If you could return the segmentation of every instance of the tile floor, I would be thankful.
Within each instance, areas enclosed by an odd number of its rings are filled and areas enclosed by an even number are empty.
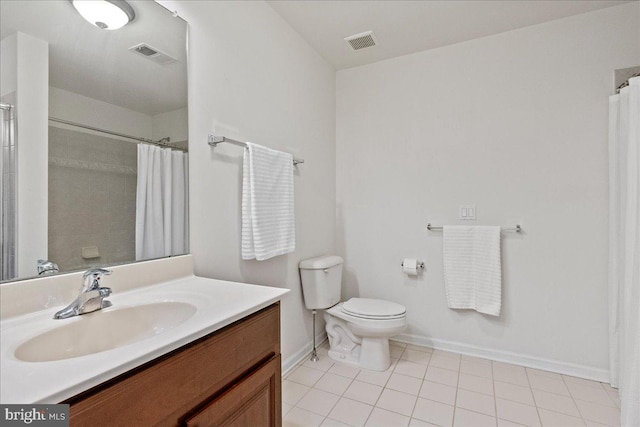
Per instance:
[[[283,382],[283,423],[284,427],[303,426],[376,426],[385,427],[408,426],[461,426],[478,427],[491,426],[506,427],[522,425],[531,426],[619,426],[619,402],[617,391],[606,384],[534,369],[395,342],[391,346],[392,366],[385,372],[361,370],[334,362],[327,355],[326,341],[318,350],[320,361],[312,362],[306,359],[287,375]]]

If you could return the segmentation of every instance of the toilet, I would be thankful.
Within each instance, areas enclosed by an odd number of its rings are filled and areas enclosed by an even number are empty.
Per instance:
[[[344,302],[340,302],[343,258],[336,256],[322,256],[301,261],[299,265],[305,304],[309,310],[326,309],[324,316],[330,346],[329,355],[331,359],[353,366],[378,371],[385,371],[390,365],[389,338],[403,332],[407,326],[405,307],[399,304],[383,300],[364,298],[352,298]]]

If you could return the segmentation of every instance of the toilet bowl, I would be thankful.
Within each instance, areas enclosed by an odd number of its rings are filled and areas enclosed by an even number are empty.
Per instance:
[[[299,265],[305,306],[315,314],[317,309],[325,309],[324,318],[326,322],[326,329],[330,344],[329,356],[334,360],[361,368],[383,371],[390,367],[389,338],[404,331],[407,326],[405,306],[384,300],[364,298],[352,298],[345,302],[340,302],[343,258],[336,256],[322,256],[301,261]],[[314,350],[311,360],[317,360],[314,341]]]
[[[403,305],[381,300],[362,298],[353,298],[347,301],[339,303],[325,311],[324,317],[326,324],[326,329],[330,344],[329,356],[334,360],[357,367],[379,371],[385,371],[390,365],[389,338],[402,332],[407,328],[406,311]]]

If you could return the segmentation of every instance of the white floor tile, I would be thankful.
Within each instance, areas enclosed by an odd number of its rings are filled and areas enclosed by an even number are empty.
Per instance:
[[[482,377],[491,379],[493,377],[492,372],[492,368],[490,363],[471,361],[464,358],[461,361],[460,372],[468,374]]]
[[[457,372],[444,369],[436,367],[429,366],[425,375],[424,379],[430,381],[457,387],[458,379],[458,374]]]
[[[486,378],[475,376],[470,374],[460,373],[459,377],[458,388],[464,389],[490,395],[494,395],[494,389],[493,382],[490,378]]]
[[[524,424],[519,424],[514,422],[498,418],[497,421],[497,423],[498,427],[522,427],[523,425]]]
[[[367,427],[405,427],[409,425],[410,418],[393,412],[382,409],[376,407],[374,408],[367,421],[365,425]]]
[[[326,372],[328,370],[333,366],[334,362],[328,355],[323,355],[320,357],[319,355],[319,360],[314,362],[307,358],[307,359],[303,364],[304,366]]]
[[[461,360],[461,356],[460,354],[447,351],[439,350],[433,350],[433,356],[438,357],[444,356],[445,357],[453,358],[459,360]]]
[[[583,419],[578,417],[574,417],[544,409],[539,409],[539,413],[542,423],[543,427],[583,427],[586,425]]]
[[[442,403],[419,398],[416,404],[412,417],[424,421],[440,426],[451,426],[453,421],[454,407]]]
[[[413,396],[393,390],[384,389],[376,405],[378,407],[407,416],[410,416],[413,410],[417,397]]]
[[[559,395],[539,390],[533,390],[535,402],[537,407],[561,413],[566,415],[580,417],[580,414],[572,398],[571,397]]]
[[[570,392],[574,399],[586,401],[614,407],[616,406],[615,403],[602,386],[595,387],[581,383],[568,381],[566,384]]]
[[[352,378],[352,379],[356,377],[360,371],[360,369],[351,366],[336,362],[328,371],[329,372],[334,374],[343,376],[348,378]]]
[[[536,407],[523,404],[502,399],[496,398],[497,415],[499,419],[503,419],[527,426],[540,426],[540,421]]]
[[[310,388],[301,384],[296,383],[291,381],[285,380],[282,384],[282,400],[286,403],[291,405],[295,405],[303,396],[306,393],[310,390]]]
[[[481,427],[485,426],[512,427],[524,426],[567,427],[579,426],[588,427],[619,426],[620,419],[618,391],[607,384],[516,365],[456,354],[392,341],[390,350],[394,356],[390,368],[384,372],[366,370],[335,362],[328,357],[326,342],[318,348],[320,362],[303,361],[282,381],[282,414],[284,427],[343,427],[347,426],[416,427],[432,426]]]
[[[461,360],[470,362],[483,364],[491,366],[492,362],[492,361],[488,359],[481,358],[473,356],[465,355],[461,355]]]
[[[385,386],[388,380],[393,372],[393,370],[386,371],[382,372],[367,370],[361,370],[356,379],[357,380],[376,385],[381,386]]]
[[[428,347],[414,344],[407,344],[406,347],[408,349],[422,351],[424,351],[432,353],[434,352],[434,350]]]
[[[495,396],[501,398],[529,405],[534,406],[535,404],[532,393],[531,388],[503,382],[498,381],[494,381]]]
[[[466,390],[458,389],[456,404],[457,407],[477,412],[494,417],[495,417],[495,404],[494,397],[487,395]]]
[[[285,403],[283,400],[282,405],[282,415],[283,417],[295,406]]]
[[[367,420],[374,406],[369,405],[342,397],[331,411],[327,417],[347,424],[353,426],[363,426]]]
[[[422,387],[419,394],[419,397],[440,402],[453,406],[455,405],[456,395],[457,389],[454,387],[429,381],[423,381]]]
[[[574,400],[581,414],[584,419],[611,426],[620,426],[620,410],[616,407],[607,406],[579,400]]]
[[[346,390],[349,386],[353,380],[349,378],[327,372],[322,378],[315,383],[314,388],[324,391],[332,393],[338,395],[342,395]]]
[[[391,339],[393,340],[389,340],[389,345],[396,345],[394,346],[405,348],[407,345],[408,344],[400,341],[398,341]]]
[[[302,365],[297,367],[287,378],[287,380],[295,382],[311,387],[324,375],[323,371],[306,367],[307,366]]]
[[[400,358],[403,353],[406,350],[404,349],[406,348],[393,345],[391,345],[389,346],[390,352],[390,356],[396,358]]]
[[[569,390],[565,384],[565,382],[560,379],[552,378],[535,374],[529,374],[529,380],[532,389],[535,389],[563,395],[570,396]]]
[[[325,418],[325,419],[320,426],[321,427],[352,427],[348,424],[346,424],[339,421],[334,420],[330,418]]]
[[[460,367],[460,357],[455,358],[439,354],[433,354],[430,360],[429,366],[433,366],[454,371],[459,371]]]
[[[562,375],[563,379],[568,383],[570,382],[574,383],[578,383],[584,385],[593,387],[597,388],[601,387],[601,383],[596,381],[565,375]]]
[[[400,359],[395,367],[394,372],[400,374],[410,376],[421,379],[423,379],[428,365],[420,364]]]
[[[391,377],[386,385],[386,389],[387,388],[398,391],[417,396],[419,392],[422,385],[422,380],[420,379],[395,373],[391,375]]]
[[[320,426],[324,418],[324,417],[318,415],[302,409],[296,407],[290,410],[286,417],[284,417],[283,422],[283,427],[315,427]]]
[[[319,390],[311,389],[303,397],[296,406],[297,407],[314,413],[326,417],[337,402],[340,397],[336,395]]]
[[[538,375],[545,376],[551,378],[562,380],[562,375],[555,373],[537,369],[527,367],[527,368],[524,369],[526,370],[528,374]]]
[[[410,419],[409,427],[438,427],[437,425],[413,418]]]
[[[403,360],[407,360],[415,363],[424,364],[428,364],[431,358],[431,353],[417,350],[410,349],[406,349],[400,358]]]
[[[354,380],[344,393],[343,396],[344,397],[359,401],[371,405],[375,405],[379,397],[382,392],[383,388],[379,386],[363,382],[356,380]]]
[[[458,407],[455,411],[454,419],[453,423],[454,427],[495,427],[497,422],[496,418],[494,417],[474,412],[459,408]]]
[[[523,367],[497,362],[493,362],[493,377],[495,381],[500,381],[523,386],[529,386],[526,372]]]

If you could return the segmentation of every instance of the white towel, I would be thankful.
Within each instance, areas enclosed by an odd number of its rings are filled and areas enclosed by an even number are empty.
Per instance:
[[[293,181],[293,158],[291,154],[274,150],[252,143],[248,143],[244,151],[243,164],[242,217],[242,259],[265,260],[280,255],[293,252],[295,248],[294,186]]]
[[[501,267],[500,244],[500,227],[494,226],[443,226],[444,272],[448,306],[453,309],[474,309],[478,312],[496,316],[500,316],[501,302]]]

